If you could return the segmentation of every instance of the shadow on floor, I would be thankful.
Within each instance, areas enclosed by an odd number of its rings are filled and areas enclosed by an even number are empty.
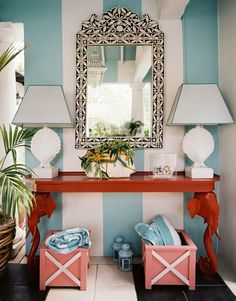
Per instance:
[[[133,265],[133,274],[134,280],[138,301],[197,301],[236,301],[236,298],[218,274],[215,275],[211,278],[206,278],[202,275],[197,268],[196,287],[196,291],[189,291],[187,286],[161,286],[156,285],[152,286],[152,290],[146,290],[144,286],[144,271],[142,265]]]
[[[6,272],[2,278],[0,278],[0,301],[43,301],[46,299],[48,291],[43,292],[39,291],[39,271],[37,267],[33,272],[28,269],[26,264],[8,264]]]

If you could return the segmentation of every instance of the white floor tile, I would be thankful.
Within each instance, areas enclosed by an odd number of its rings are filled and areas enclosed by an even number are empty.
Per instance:
[[[91,256],[90,259],[90,264],[93,265],[93,264],[100,265],[116,265],[116,264],[112,259],[112,257],[104,256]]]
[[[130,284],[128,285],[121,284],[123,285],[108,284],[110,285],[96,287],[95,296],[95,297],[94,301],[121,301],[125,300],[130,301],[137,301],[137,298],[134,286]]]
[[[104,265],[117,265],[117,263],[113,261],[112,257],[110,256],[91,256],[90,259],[90,264],[102,265],[106,264]],[[142,258],[140,257],[134,257],[133,262],[135,264],[141,264],[142,262]]]
[[[48,295],[46,299],[46,301],[93,301],[94,299],[94,289],[96,288],[92,287],[94,288],[89,288],[85,291],[81,291],[77,288],[56,288],[50,289]]]
[[[127,285],[132,284],[133,286],[133,279],[132,272],[123,272],[118,269],[117,265],[98,265],[97,278],[96,283],[96,287],[102,286],[106,286],[108,287],[113,284],[114,285]]]
[[[88,271],[87,287],[87,291],[81,291],[76,288],[50,288],[46,301],[89,301],[119,301],[123,300],[132,301],[137,301],[135,289],[133,281],[132,272],[123,272],[118,269],[117,265],[114,264],[111,258],[104,258],[104,262],[108,262],[113,264],[103,264],[99,265],[95,264],[90,264],[90,267]],[[100,258],[94,258],[93,256],[94,263],[96,260],[101,262]]]
[[[21,261],[20,263],[23,264],[27,264],[28,260],[27,256],[24,256],[24,257]]]
[[[97,271],[97,265],[90,265],[88,270],[87,281],[87,287],[95,287],[96,283]]]
[[[89,270],[88,268],[87,286],[87,290],[85,291],[81,291],[77,288],[51,288],[49,291],[46,301],[68,301],[66,300],[73,301],[93,301],[94,299],[96,281],[97,267],[97,265],[90,265]]]

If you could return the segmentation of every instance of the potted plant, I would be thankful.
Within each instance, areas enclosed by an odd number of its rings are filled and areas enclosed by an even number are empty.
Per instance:
[[[29,140],[35,132],[35,129],[27,129],[16,127],[13,129],[10,125],[7,131],[5,126],[0,127],[1,143],[3,147],[3,156],[0,160],[0,202],[2,206],[2,212],[0,218],[0,275],[2,275],[4,271],[11,252],[12,244],[15,234],[15,221],[17,214],[17,212],[20,213],[20,207],[22,204],[25,208],[27,213],[29,214],[33,203],[34,197],[24,180],[25,176],[29,175],[32,172],[23,164],[17,163],[17,149],[20,147],[29,147]],[[20,53],[25,47],[25,46],[17,50],[12,44],[0,55],[0,71]]]
[[[133,162],[134,158],[134,152],[129,142],[117,140],[112,140],[90,149],[86,153],[83,157],[79,157],[81,161],[81,166],[85,171],[86,175],[89,177],[93,177],[103,179],[108,179],[111,177],[129,177],[131,173],[135,171]]]
[[[0,275],[4,272],[6,264],[9,258],[11,252],[12,244],[15,234],[15,221],[17,214],[20,214],[21,209],[21,205],[23,205],[29,215],[33,203],[34,197],[30,189],[26,184],[24,178],[32,172],[23,164],[17,163],[17,148],[22,147],[29,148],[29,144],[27,141],[35,134],[35,129],[29,128],[21,128],[17,127],[13,130],[10,125],[8,131],[4,126],[0,127],[1,136],[4,148],[4,155],[0,162],[0,186],[2,209],[2,214],[0,218]],[[5,163],[11,159],[11,164]]]

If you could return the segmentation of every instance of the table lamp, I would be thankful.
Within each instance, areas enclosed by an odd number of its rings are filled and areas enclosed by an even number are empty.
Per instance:
[[[55,178],[58,174],[58,169],[50,164],[50,163],[60,151],[61,147],[61,140],[57,133],[48,127],[72,127],[72,121],[69,113],[62,86],[58,85],[51,86],[49,85],[30,85],[27,89],[22,101],[13,119],[12,123],[19,126],[30,127],[44,127],[35,133],[31,142],[31,151],[35,157],[40,163],[38,167],[33,169],[37,177],[42,178]]]
[[[213,169],[205,165],[204,161],[210,156],[214,149],[214,139],[210,132],[203,127],[203,125],[215,125],[233,123],[233,120],[228,110],[217,84],[182,84],[178,90],[169,116],[167,121],[167,125],[197,125],[185,135],[183,142],[183,151],[193,162],[193,166],[187,166],[185,170],[186,176],[193,178],[213,178]]]

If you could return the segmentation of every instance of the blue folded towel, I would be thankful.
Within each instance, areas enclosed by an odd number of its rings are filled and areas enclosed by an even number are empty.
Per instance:
[[[51,249],[57,252],[65,254],[69,253],[80,247],[86,248],[90,248],[91,243],[88,230],[84,228],[72,228],[74,229],[69,229],[55,233],[46,239],[46,246]]]

